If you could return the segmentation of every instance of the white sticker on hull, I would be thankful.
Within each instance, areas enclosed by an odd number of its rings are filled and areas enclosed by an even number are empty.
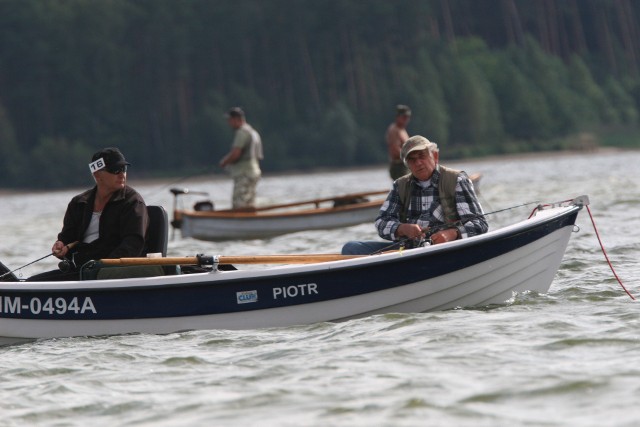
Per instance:
[[[254,303],[258,301],[258,295],[256,289],[251,291],[238,292],[236,293],[237,297],[237,304],[239,304]]]

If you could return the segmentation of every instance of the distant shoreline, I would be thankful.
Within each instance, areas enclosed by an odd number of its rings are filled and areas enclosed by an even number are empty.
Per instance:
[[[446,158],[442,159],[442,163],[462,163],[467,164],[490,162],[492,161],[542,159],[554,157],[565,157],[577,155],[595,155],[610,154],[622,152],[633,152],[640,151],[640,149],[636,149],[612,147],[600,147],[592,151],[580,150],[568,150],[548,151],[530,152],[490,155],[479,157],[457,158]],[[339,168],[340,167],[321,167],[308,170],[292,170],[267,173],[262,176],[266,177],[290,176],[292,175],[316,173],[325,173],[343,171],[359,171],[387,169],[389,164],[384,163],[375,165],[351,166]],[[228,178],[224,175],[210,175],[214,177]]]
[[[442,163],[461,163],[465,164],[482,163],[494,161],[515,161],[533,159],[542,159],[561,156],[563,157],[579,155],[598,155],[625,152],[635,152],[639,149],[611,147],[599,147],[593,151],[577,150],[568,150],[528,152],[484,156],[480,157],[458,158],[450,159],[444,158]],[[320,167],[306,170],[298,169],[293,169],[285,171],[269,172],[262,175],[266,178],[283,177],[304,174],[357,171],[380,170],[386,170],[387,164],[340,167]],[[187,182],[198,177],[216,181],[229,180],[229,176],[224,173],[205,173],[181,177],[168,177],[138,178],[134,176],[131,180],[135,185],[155,185],[178,186],[183,182]],[[84,187],[64,187],[53,189],[28,189],[0,188],[0,196],[13,195],[22,193],[27,194],[43,193],[51,191],[62,191],[82,188]]]

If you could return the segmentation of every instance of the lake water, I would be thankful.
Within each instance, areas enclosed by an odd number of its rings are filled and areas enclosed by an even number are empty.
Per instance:
[[[640,426],[640,306],[622,292],[604,262],[585,210],[578,217],[579,232],[573,235],[563,263],[549,293],[518,295],[512,303],[489,309],[454,310],[436,313],[375,316],[349,322],[264,330],[236,331],[200,331],[162,335],[140,335],[46,340],[0,348],[0,426],[421,426]],[[486,212],[531,201],[559,201],[586,193],[610,256],[631,292],[640,295],[640,221],[637,209],[640,204],[640,152],[555,155],[542,158],[505,159],[449,164],[473,172],[482,172],[481,199]],[[66,204],[77,191],[0,195],[0,260],[14,268],[47,253],[60,227]],[[374,226],[365,224],[341,230],[299,233],[263,241],[209,243],[177,238],[170,243],[169,255],[219,254],[228,255],[337,252],[345,240],[374,238]],[[268,177],[259,186],[260,203],[279,202],[391,187],[385,169]],[[209,190],[219,207],[229,206],[230,181],[195,179],[180,183],[196,190]],[[163,204],[170,212],[172,199],[165,184],[137,185],[134,168],[128,180],[152,204]],[[531,207],[489,216],[492,228],[527,217]],[[55,267],[49,259],[24,270],[24,276]]]

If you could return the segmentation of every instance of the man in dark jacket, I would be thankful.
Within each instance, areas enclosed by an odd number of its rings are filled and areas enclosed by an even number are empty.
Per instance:
[[[63,228],[52,248],[52,253],[57,257],[68,262],[71,271],[66,273],[55,271],[33,276],[28,280],[78,280],[77,270],[86,262],[93,259],[131,257],[144,256],[146,234],[149,221],[146,206],[142,197],[132,188],[126,185],[128,163],[118,148],[106,148],[93,155],[89,168],[96,183],[95,187],[74,197],[68,205],[63,224]]]

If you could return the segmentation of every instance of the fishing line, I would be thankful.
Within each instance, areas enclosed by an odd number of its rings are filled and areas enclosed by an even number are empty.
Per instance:
[[[635,301],[636,299],[627,289],[621,280],[614,268],[610,260],[606,250],[601,239],[600,234],[596,225],[594,218],[590,209],[589,205],[585,205],[589,214],[595,233],[601,248],[603,254],[614,276],[622,288],[625,292],[631,299]]]
[[[13,270],[7,272],[1,275],[0,276],[0,280],[1,280],[5,277],[36,263],[45,259],[51,256],[56,255],[52,252],[48,254],[28,263],[24,265]],[[75,242],[70,243],[67,245],[64,246],[69,250],[75,247],[79,242],[77,241]]]
[[[538,201],[533,202],[528,202],[482,214],[476,214],[469,217],[469,219],[473,219],[488,215],[492,215],[522,207],[529,206],[533,204],[537,204],[536,211],[540,205]],[[427,237],[439,231],[451,228],[454,226],[463,224],[461,220],[452,223],[437,225],[424,230],[429,233]],[[377,255],[381,253],[392,249],[399,246],[403,246],[407,242],[414,239],[403,238],[370,254],[371,255]]]
[[[573,199],[568,199],[563,201],[559,202],[545,204],[541,204],[535,207],[532,211],[528,218],[529,219],[531,219],[536,213],[537,212],[547,207],[552,207],[558,205],[562,205],[573,201]]]
[[[51,253],[50,253],[46,255],[20,267],[13,270],[7,272],[1,275],[0,276],[0,280],[1,280],[5,277],[10,275],[20,270],[29,266],[45,259],[55,254]]]
[[[158,196],[162,192],[166,191],[171,187],[190,179],[208,174],[211,166],[206,166],[198,171],[198,172],[184,176],[178,179],[167,184],[165,184],[150,192],[150,195],[146,196],[146,200],[152,200]]]

